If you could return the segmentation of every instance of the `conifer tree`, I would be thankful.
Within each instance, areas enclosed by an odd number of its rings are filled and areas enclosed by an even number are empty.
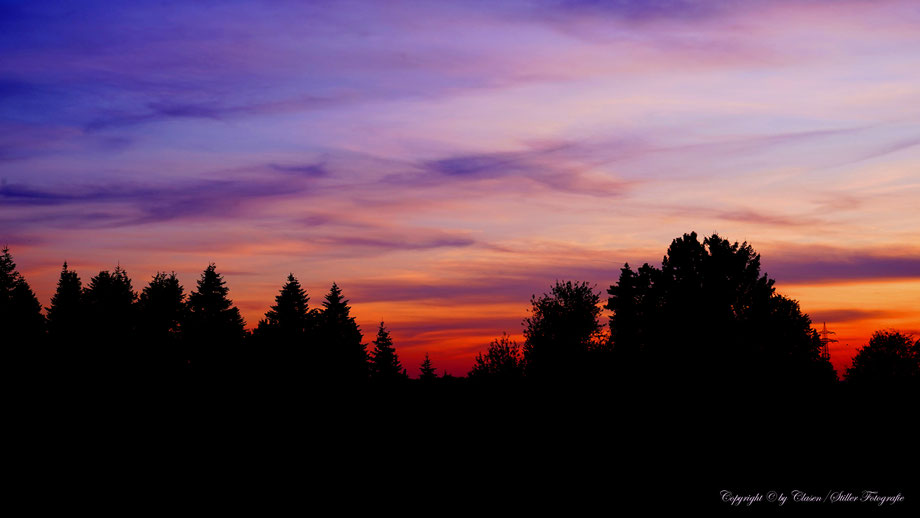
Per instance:
[[[49,337],[57,348],[73,349],[83,338],[83,323],[82,284],[77,272],[68,269],[68,263],[64,262],[55,293],[51,300],[51,305],[47,308]]]
[[[395,349],[390,335],[383,322],[381,322],[376,338],[373,342],[374,348],[371,353],[371,378],[380,382],[391,382],[405,378],[404,372]]]
[[[348,300],[344,299],[340,288],[334,283],[325,298],[322,312],[319,317],[317,333],[318,340],[316,344],[322,377],[334,382],[342,382],[351,384],[365,382],[368,377],[367,352],[360,329],[351,315]]]
[[[93,277],[83,291],[83,300],[86,310],[87,324],[99,340],[110,342],[116,341],[125,342],[133,339],[134,313],[134,304],[138,298],[125,271],[119,266],[112,272],[105,270],[99,272],[97,276]]]
[[[252,353],[260,359],[258,366],[253,366],[263,375],[275,377],[276,381],[293,382],[303,381],[307,364],[311,363],[307,356],[312,352],[311,347],[316,316],[309,308],[309,297],[293,274],[289,274],[287,280],[275,298],[275,302],[253,332],[251,342],[253,349]]]
[[[134,304],[137,298],[126,272],[119,266],[112,272],[104,270],[94,277],[83,290],[83,299],[88,337],[91,341],[82,354],[90,371],[104,371],[106,375],[125,374],[128,363],[132,362],[137,351],[134,331],[135,323]]]
[[[189,365],[194,369],[224,370],[235,360],[245,335],[245,323],[239,311],[228,297],[229,290],[221,275],[217,273],[215,264],[211,263],[204,271],[198,281],[196,290],[189,295],[186,319],[183,324],[183,335]]]
[[[20,348],[31,346],[36,348],[43,337],[45,320],[41,312],[41,306],[30,286],[16,269],[16,265],[7,247],[3,247],[0,257],[0,335],[9,346]]]
[[[298,280],[291,273],[275,299],[275,303],[265,315],[265,319],[261,321],[259,327],[269,334],[273,341],[282,342],[286,345],[303,345],[311,326],[309,307],[309,299]]]
[[[142,360],[154,371],[164,371],[176,368],[180,365],[179,341],[180,325],[184,318],[186,308],[184,290],[174,272],[168,275],[158,271],[141,293],[138,300],[138,338],[145,356]]]
[[[420,366],[420,374],[419,379],[424,382],[431,382],[437,379],[436,371],[433,367],[428,353],[426,351],[425,356],[423,361]]]

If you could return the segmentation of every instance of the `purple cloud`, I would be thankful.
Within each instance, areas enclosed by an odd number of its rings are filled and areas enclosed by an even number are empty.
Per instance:
[[[438,248],[444,248],[467,247],[476,244],[475,240],[462,235],[453,235],[449,233],[437,231],[424,233],[419,231],[414,233],[399,233],[387,232],[373,236],[363,235],[326,235],[314,236],[310,238],[312,242],[329,246],[334,249],[340,247],[347,247],[350,253],[354,253],[354,249],[367,248],[371,249],[397,251],[408,250],[422,250]]]
[[[473,181],[506,178],[529,181],[539,186],[559,191],[601,197],[622,196],[633,183],[610,177],[589,177],[586,173],[591,167],[610,161],[602,155],[618,152],[618,148],[604,149],[596,143],[566,143],[536,144],[522,151],[466,154],[422,162],[420,166],[430,183],[432,175],[451,181]],[[418,178],[414,175],[396,175],[388,179],[395,183],[415,183]],[[433,182],[439,186],[443,182]]]
[[[794,258],[784,259],[780,254],[773,254],[763,259],[763,269],[780,282],[793,283],[823,283],[841,281],[852,281],[876,279],[911,278],[920,277],[920,255],[888,256],[871,252],[850,252],[831,258],[817,254],[809,257],[798,256]]]
[[[809,312],[813,322],[834,322],[836,323],[897,318],[910,314],[902,311],[882,310],[870,310],[851,308],[844,308],[840,309],[835,309],[821,310]]]
[[[237,209],[244,202],[295,194],[304,195],[311,187],[305,182],[293,182],[286,178],[262,176],[254,178],[210,180],[187,180],[164,184],[143,184],[130,182],[63,186],[51,188],[40,188],[22,184],[3,184],[0,188],[0,206],[37,207],[73,207],[69,211],[38,215],[38,220],[76,227],[119,227],[191,218],[212,217],[225,218],[239,213]],[[10,218],[24,224],[34,223],[36,215],[22,213]],[[110,206],[111,210],[94,210],[90,207]]]

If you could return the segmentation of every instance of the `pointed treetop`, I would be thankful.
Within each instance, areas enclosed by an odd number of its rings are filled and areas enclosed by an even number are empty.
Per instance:
[[[433,368],[428,352],[425,353],[425,358],[420,366],[420,375],[419,379],[425,381],[429,381],[437,378],[436,370]]]
[[[373,342],[375,348],[370,352],[371,364],[371,376],[378,379],[394,379],[403,377],[404,370],[399,360],[391,338],[389,332],[386,328],[384,322],[381,321],[376,338]]]

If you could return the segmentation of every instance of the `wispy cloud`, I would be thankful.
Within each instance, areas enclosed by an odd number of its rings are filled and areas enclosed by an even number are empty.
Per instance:
[[[818,247],[813,254],[799,253],[792,257],[784,257],[777,253],[763,259],[764,269],[774,278],[785,283],[826,283],[850,281],[862,281],[907,278],[920,278],[920,254],[912,253],[901,255],[886,254],[882,251],[838,250],[834,252]]]
[[[90,228],[130,226],[193,218],[212,217],[226,218],[240,215],[239,210],[246,202],[306,193],[310,186],[306,183],[292,182],[285,178],[262,176],[242,179],[193,179],[168,183],[145,183],[129,182],[98,184],[81,184],[44,188],[21,184],[3,184],[0,188],[0,208],[21,207],[68,207],[73,209],[46,213],[39,218],[47,222],[54,221],[64,226]],[[34,216],[23,213],[18,220],[25,224]]]
[[[909,314],[909,312],[892,310],[878,310],[851,308],[842,308],[813,311],[810,315],[813,322],[832,322],[836,323],[853,322],[859,322],[867,320],[882,320],[886,319],[899,318]]]

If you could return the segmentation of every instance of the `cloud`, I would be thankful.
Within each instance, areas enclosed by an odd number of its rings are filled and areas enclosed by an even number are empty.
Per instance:
[[[241,117],[257,115],[267,115],[323,108],[367,99],[369,97],[350,94],[338,94],[331,96],[302,95],[289,98],[280,98],[257,102],[242,102],[233,98],[228,94],[215,93],[213,96],[224,100],[223,104],[215,101],[200,103],[190,100],[183,102],[171,102],[153,101],[140,108],[129,105],[119,110],[102,112],[96,112],[91,120],[83,125],[83,129],[88,133],[115,128],[119,128],[175,119],[191,119],[223,121],[233,117]],[[152,93],[143,95],[156,95]]]
[[[330,171],[322,164],[315,164],[284,165],[280,164],[269,164],[269,168],[275,171],[313,178],[326,177],[330,176]]]
[[[448,306],[453,305],[492,303],[504,302],[520,303],[522,314],[527,310],[531,296],[544,294],[549,291],[556,280],[586,281],[595,285],[596,290],[603,295],[609,284],[616,281],[619,271],[619,265],[595,266],[552,264],[533,265],[510,258],[502,263],[488,262],[472,264],[464,271],[465,276],[458,279],[442,279],[435,282],[428,282],[399,279],[384,281],[373,279],[363,279],[352,281],[355,286],[352,290],[356,299],[369,302],[390,302],[421,301]]]
[[[460,154],[421,162],[419,166],[426,176],[420,180],[431,182],[432,177],[441,179],[436,184],[441,186],[445,182],[465,182],[501,179],[509,179],[519,184],[523,181],[556,191],[600,197],[618,197],[624,195],[634,182],[622,180],[606,172],[594,170],[596,166],[609,160],[599,157],[603,152],[597,144],[582,142],[553,142],[532,144],[520,151]],[[417,175],[398,175],[390,178],[398,182],[411,183],[419,179]]]
[[[683,207],[670,213],[675,216],[685,217],[692,216],[706,216],[720,220],[753,224],[767,226],[796,228],[797,227],[805,227],[812,228],[826,223],[819,218],[807,215],[788,215],[764,212],[747,208],[728,208],[724,209],[700,207]]]
[[[911,278],[920,278],[920,254],[911,254],[899,256],[867,251],[830,251],[819,248],[809,255],[799,253],[792,257],[784,257],[779,253],[774,253],[763,258],[763,270],[780,282],[801,284],[884,279]]]
[[[638,21],[660,19],[671,19],[692,20],[717,15],[724,11],[725,4],[695,0],[621,0],[611,1],[589,0],[549,0],[536,3],[551,13],[566,15],[593,16],[613,16],[630,21]]]
[[[831,309],[812,311],[809,314],[813,322],[833,322],[837,323],[898,318],[904,316],[910,315],[910,313],[902,311],[886,310],[871,310],[852,308],[842,308],[840,309]]]
[[[349,249],[349,253],[354,253],[356,249],[369,249],[398,251],[409,250],[423,250],[439,248],[459,248],[475,245],[476,241],[464,235],[438,231],[416,231],[404,233],[386,232],[373,235],[326,235],[314,236],[310,238],[310,242],[328,246],[334,249],[345,247]]]
[[[193,218],[212,217],[224,218],[241,215],[239,209],[241,204],[251,201],[306,193],[311,188],[306,182],[293,182],[284,177],[262,176],[236,179],[200,179],[176,180],[168,184],[161,183],[114,182],[63,186],[44,188],[23,184],[3,184],[0,188],[0,207],[62,207],[70,210],[39,214],[40,219],[66,226],[95,228],[127,226]],[[21,214],[18,219],[24,223],[32,222],[33,214]]]

